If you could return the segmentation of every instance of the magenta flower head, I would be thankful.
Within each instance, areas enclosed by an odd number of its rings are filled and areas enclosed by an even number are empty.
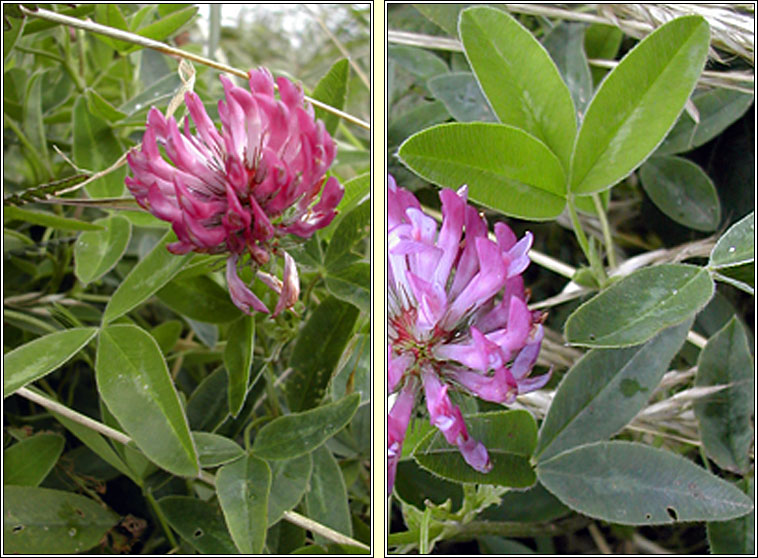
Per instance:
[[[442,227],[423,211],[414,194],[397,186],[393,177],[388,176],[388,390],[398,394],[388,416],[388,485],[391,492],[403,442],[416,400],[423,390],[430,421],[450,444],[457,446],[466,462],[476,470],[486,474],[493,467],[483,444],[470,436],[460,410],[449,398],[449,390],[460,390],[488,401],[505,404],[513,403],[517,395],[542,388],[549,379],[550,373],[534,378],[528,377],[538,355],[543,335],[542,314],[528,310],[522,274],[530,262],[528,255],[532,242],[531,232],[519,241],[509,227],[500,221],[494,225],[495,241],[489,239],[486,220],[467,201],[467,189],[441,191]]]
[[[218,129],[211,120],[198,96],[192,92],[185,94],[189,114],[181,131],[174,117],[166,119],[156,107],[150,110],[141,149],[131,151],[126,158],[134,177],[126,177],[126,185],[141,206],[162,220],[169,221],[179,240],[167,246],[176,255],[191,252],[228,255],[226,273],[232,301],[248,315],[251,309],[268,313],[267,308],[237,274],[237,268],[246,253],[257,276],[280,295],[273,315],[294,304],[300,294],[297,270],[291,257],[278,247],[278,239],[287,234],[307,238],[331,222],[344,191],[337,179],[324,177],[335,156],[335,144],[321,121],[316,121],[311,104],[305,104],[302,90],[283,77],[276,79],[280,99],[275,96],[274,79],[265,68],[249,72],[249,89],[238,87],[221,75],[226,98],[217,104],[222,126]],[[261,270],[273,254],[284,254],[284,271],[282,280]],[[194,134],[190,126],[190,117],[194,125]]]

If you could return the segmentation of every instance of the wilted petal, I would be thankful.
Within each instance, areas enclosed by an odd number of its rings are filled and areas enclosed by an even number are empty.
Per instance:
[[[283,285],[281,293],[274,311],[273,316],[277,316],[283,309],[292,307],[297,301],[299,296],[299,277],[297,267],[293,258],[286,252],[284,252],[284,258]]]
[[[268,309],[243,282],[238,276],[236,267],[237,263],[237,255],[232,255],[227,259],[226,272],[226,277],[230,292],[231,298],[235,305],[248,315],[251,315],[250,307],[257,311],[268,313]]]
[[[469,438],[458,445],[459,449],[465,460],[472,468],[482,473],[488,473],[493,467],[486,449],[482,443],[472,438]]]

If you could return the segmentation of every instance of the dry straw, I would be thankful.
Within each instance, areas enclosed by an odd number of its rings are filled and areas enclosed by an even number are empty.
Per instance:
[[[651,4],[647,3],[621,4],[583,4],[557,5],[508,3],[500,6],[511,12],[586,23],[606,24],[616,26],[629,36],[641,39],[668,21],[684,15],[700,15],[708,21],[711,31],[711,46],[708,57],[715,62],[728,63],[734,59],[742,59],[750,65],[750,69],[742,71],[704,71],[699,81],[700,86],[733,89],[752,94],[754,85],[754,5],[746,3],[740,4]],[[453,51],[462,51],[462,45],[455,39],[390,30],[388,34],[389,41],[398,44]],[[590,59],[589,63],[594,66],[612,68],[618,63],[612,60]]]

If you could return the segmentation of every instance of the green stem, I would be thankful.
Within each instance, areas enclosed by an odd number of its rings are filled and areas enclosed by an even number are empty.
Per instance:
[[[250,434],[254,428],[263,422],[269,421],[273,417],[267,416],[262,416],[252,421],[245,427],[243,437],[246,452],[249,453],[252,447],[250,438]]]
[[[589,243],[580,223],[579,218],[573,203],[573,197],[568,197],[568,208],[575,235],[584,254],[587,261],[591,262]]]
[[[478,536],[489,535],[520,538],[527,538],[547,535],[553,537],[572,533],[584,528],[592,521],[588,518],[576,514],[565,519],[549,523],[532,523],[485,521],[474,521],[464,525],[448,540],[469,540]]]
[[[610,227],[607,217],[598,193],[593,193],[592,197],[601,225],[606,248],[607,258],[609,268],[614,269],[616,265],[615,255]]]
[[[273,374],[272,365],[269,363],[264,365],[264,372],[266,379],[266,392],[273,418],[280,416],[281,412],[275,390],[275,382],[276,380]]]
[[[152,494],[152,492],[149,488],[144,490],[144,494],[157,518],[172,548],[178,548],[179,545],[171,529],[168,524],[164,514],[159,505]]]

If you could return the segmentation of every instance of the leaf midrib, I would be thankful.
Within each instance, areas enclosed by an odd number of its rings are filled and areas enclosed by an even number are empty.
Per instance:
[[[601,389],[590,398],[584,406],[578,409],[576,413],[571,414],[568,419],[562,427],[556,431],[555,435],[550,438],[548,445],[543,448],[540,452],[534,454],[536,458],[543,455],[555,442],[566,429],[577,420],[579,416],[584,414],[584,412],[601,394],[605,393],[613,382],[607,382]],[[630,357],[612,378],[614,380],[628,368],[633,361],[637,358],[648,344],[639,345],[639,349],[633,353]]]
[[[629,121],[629,115],[634,114],[641,104],[647,99],[650,92],[660,81],[662,76],[671,67],[670,63],[665,65],[639,98],[638,102],[627,113],[623,120],[613,129],[613,133],[608,136],[610,139],[616,137],[618,130]],[[597,166],[597,163],[607,151],[611,145],[611,141],[608,141],[605,146],[593,159],[592,164],[588,166],[586,171],[576,186],[580,186],[593,169]],[[682,51],[688,46],[692,37],[696,32],[699,27],[693,27],[692,32],[676,51],[671,58],[671,61],[678,57]],[[576,136],[577,138],[571,158],[570,173],[573,173],[576,148],[579,144],[579,140],[581,136],[581,128]],[[588,113],[598,96],[595,94],[585,114]],[[575,191],[572,186],[574,182],[570,177],[568,184],[572,191]],[[587,194],[592,192],[577,192],[580,194]]]
[[[464,169],[468,167],[480,172],[490,178],[494,178],[499,180],[503,180],[504,175],[475,164],[463,164],[440,157],[420,155],[413,154],[411,158],[415,158],[423,160],[426,162],[442,162],[449,165],[454,165]],[[554,197],[560,200],[566,199],[554,192],[541,187],[535,184],[514,178],[504,178],[508,181],[517,182],[531,188]],[[407,155],[404,159],[407,161],[409,157]]]
[[[627,331],[633,326],[648,318],[654,309],[663,303],[659,301],[646,309],[644,314],[639,315],[622,327],[595,339],[592,343],[592,348],[620,348],[618,344],[604,346],[599,344],[602,340],[612,336],[616,336],[621,332]],[[706,269],[701,268],[692,275],[691,279],[682,284],[672,287],[679,292],[674,295],[661,300],[665,301],[680,295],[682,290],[686,288],[693,282],[699,278],[703,273],[707,273]],[[661,331],[665,328],[676,324],[672,323],[666,324],[656,331]],[[578,340],[573,343],[586,343],[586,340]],[[592,299],[584,304],[590,304],[597,299]],[[696,267],[694,266],[680,264],[686,267]],[[620,347],[635,345],[633,344],[627,344]],[[685,318],[680,321],[684,321]]]
[[[163,404],[162,398],[151,398],[157,403],[162,415],[166,420],[171,430],[176,436],[176,438],[184,449],[186,456],[192,458],[194,453],[195,460],[189,460],[199,467],[198,458],[196,452],[189,451],[195,449],[186,418],[180,411],[180,417],[185,419],[182,423],[186,426],[186,430],[180,432],[176,427],[173,420],[167,414],[168,410]],[[118,351],[123,359],[128,362],[133,370],[140,372],[139,368],[133,365],[132,360],[128,358],[127,354],[115,340],[112,334],[105,330],[101,334],[110,337],[110,342]],[[142,374],[150,379],[150,391],[155,395],[153,378],[148,374]],[[168,377],[168,369],[163,361],[163,370]],[[118,327],[127,327],[131,330],[132,326],[115,326]],[[189,448],[185,443],[189,439]],[[185,432],[187,436],[185,440]],[[179,404],[177,399],[176,403]]]

